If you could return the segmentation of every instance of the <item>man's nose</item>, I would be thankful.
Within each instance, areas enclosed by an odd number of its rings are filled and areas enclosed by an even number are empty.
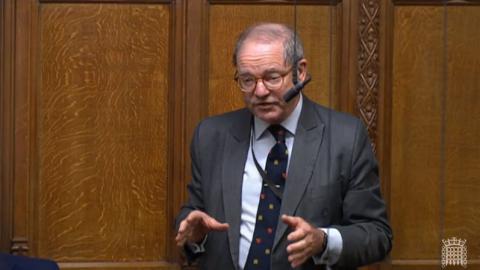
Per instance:
[[[271,92],[265,86],[263,82],[263,80],[259,80],[258,82],[257,80],[256,86],[254,90],[254,94],[259,97],[263,97],[268,95]]]

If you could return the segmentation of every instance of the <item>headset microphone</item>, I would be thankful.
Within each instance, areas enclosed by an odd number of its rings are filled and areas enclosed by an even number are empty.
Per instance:
[[[305,86],[307,84],[311,81],[311,79],[310,75],[307,74],[305,80],[299,83],[297,83],[291,88],[287,91],[283,97],[284,101],[287,103],[300,93],[300,92]]]

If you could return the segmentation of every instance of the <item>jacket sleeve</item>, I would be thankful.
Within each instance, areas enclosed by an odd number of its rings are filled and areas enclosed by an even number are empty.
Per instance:
[[[336,266],[339,268],[350,268],[375,262],[384,259],[391,249],[392,243],[392,231],[389,224],[386,212],[386,207],[381,195],[377,163],[375,158],[365,129],[362,123],[358,120],[356,126],[351,158],[350,172],[347,187],[343,202],[343,212],[341,225],[331,226],[338,229],[342,236],[343,242],[343,247],[342,252]]]

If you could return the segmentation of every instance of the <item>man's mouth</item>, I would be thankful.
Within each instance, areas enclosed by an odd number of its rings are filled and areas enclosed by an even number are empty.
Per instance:
[[[258,103],[257,102],[256,107],[264,108],[268,108],[273,106],[277,104],[276,103],[272,103],[262,102],[263,103]]]

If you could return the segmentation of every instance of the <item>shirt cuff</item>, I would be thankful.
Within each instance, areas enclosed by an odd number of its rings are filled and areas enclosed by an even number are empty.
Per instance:
[[[334,265],[338,260],[342,251],[343,247],[343,241],[342,237],[340,233],[337,229],[333,228],[319,228],[327,234],[328,239],[328,243],[326,248],[322,254],[316,255],[312,257],[315,264],[318,265],[323,264],[330,265]]]
[[[205,244],[208,237],[208,235],[206,235],[203,240],[199,243],[187,243],[187,245],[190,250],[193,254],[197,254],[205,252]]]

